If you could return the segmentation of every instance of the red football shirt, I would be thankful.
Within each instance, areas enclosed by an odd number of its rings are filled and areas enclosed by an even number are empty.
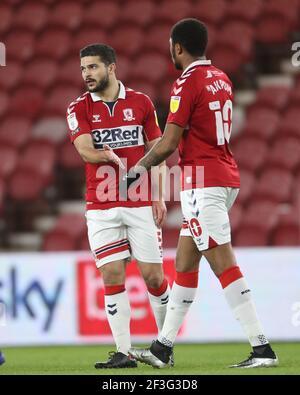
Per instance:
[[[232,126],[232,103],[233,97],[231,81],[225,73],[211,65],[211,60],[199,60],[191,64],[174,83],[172,89],[169,114],[167,122],[177,124],[185,129],[179,147],[179,164],[181,168],[186,189],[201,187],[215,187],[219,186],[230,187],[240,187],[240,182],[238,169],[229,147],[229,142]],[[196,170],[199,175],[203,174],[203,184],[196,182]],[[183,170],[190,166],[192,174]],[[203,168],[199,170],[198,166]]]
[[[78,136],[91,133],[95,149],[102,149],[104,144],[109,145],[122,160],[128,171],[145,153],[145,142],[161,137],[161,131],[158,125],[155,109],[148,95],[125,88],[123,84],[119,81],[120,87],[119,96],[112,109],[95,94],[87,92],[70,104],[67,113],[67,117],[70,138],[73,143]],[[149,175],[145,175],[135,197],[136,201],[128,200],[124,201],[119,196],[119,167],[113,163],[97,164],[86,163],[86,193],[87,209],[106,209],[114,207],[135,207],[148,206],[152,204],[150,199],[151,187]],[[140,195],[140,191],[149,191]]]

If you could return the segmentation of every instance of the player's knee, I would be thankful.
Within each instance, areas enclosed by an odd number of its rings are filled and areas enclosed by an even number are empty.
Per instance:
[[[148,273],[144,278],[146,284],[148,288],[159,288],[161,285],[163,281],[163,275],[155,273]]]
[[[125,281],[125,275],[124,273],[117,270],[113,267],[110,267],[110,265],[106,265],[101,268],[101,272],[104,284],[107,285],[114,285],[123,284]]]
[[[231,267],[236,265],[236,261],[231,244],[227,242],[226,244],[217,246],[217,247],[204,251],[203,254],[209,263],[212,270],[218,278],[223,272]]]
[[[175,262],[175,267],[177,272],[186,272],[197,271],[199,267],[199,260],[192,259],[188,260],[187,260],[185,256],[182,260],[180,256],[177,256]]]
[[[219,278],[219,276],[227,270],[237,265],[234,263],[228,262],[222,263],[224,262],[221,262],[217,264],[210,264],[210,266],[215,275],[215,276]]]

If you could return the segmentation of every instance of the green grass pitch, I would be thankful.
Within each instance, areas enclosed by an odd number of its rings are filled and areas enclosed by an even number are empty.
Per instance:
[[[246,375],[271,375],[300,374],[300,343],[272,343],[274,349],[279,356],[280,366],[273,368],[243,369],[231,369],[227,367],[231,364],[238,362],[246,358],[250,352],[250,347],[246,344],[178,344],[175,348],[175,368],[159,370],[140,363],[136,369],[120,369],[98,370],[94,369],[94,362],[108,359],[106,354],[114,348],[106,345],[83,346],[35,347],[3,348],[6,359],[6,363],[0,367],[0,375],[12,375],[16,374],[27,375],[35,374],[40,375],[88,375],[92,374],[97,375],[159,375],[163,374],[174,375],[212,375],[216,374],[225,375],[237,374]]]

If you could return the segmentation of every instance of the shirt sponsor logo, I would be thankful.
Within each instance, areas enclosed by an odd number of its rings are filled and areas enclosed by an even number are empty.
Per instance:
[[[143,127],[140,125],[132,125],[130,126],[122,126],[114,128],[106,129],[97,129],[92,131],[93,139],[95,148],[102,149],[104,144],[108,145],[112,148],[124,148],[126,147],[144,145],[143,133],[142,135]]]
[[[72,114],[68,115],[67,120],[70,130],[73,131],[78,127],[78,121],[76,117],[76,113],[70,113]]]
[[[179,108],[180,103],[181,99],[181,97],[179,96],[171,96],[170,107],[171,114],[172,113],[176,113]]]

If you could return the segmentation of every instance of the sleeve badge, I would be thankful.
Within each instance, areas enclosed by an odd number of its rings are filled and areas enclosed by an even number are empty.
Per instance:
[[[178,111],[180,103],[181,97],[179,96],[171,96],[170,105],[170,109],[171,113],[176,113]]]
[[[72,114],[68,115],[67,119],[70,130],[73,131],[78,127],[78,121],[76,117],[76,113],[70,113]]]

